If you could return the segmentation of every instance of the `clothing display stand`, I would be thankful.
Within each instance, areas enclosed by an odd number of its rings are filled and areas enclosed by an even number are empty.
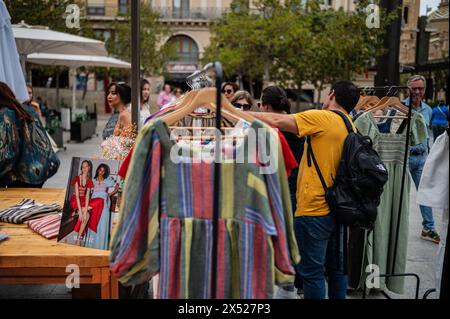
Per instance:
[[[391,268],[389,274],[380,274],[379,276],[380,278],[403,277],[412,277],[416,278],[416,286],[415,299],[419,298],[420,279],[418,275],[414,273],[405,273],[395,274],[395,268],[397,253],[398,240],[400,228],[401,215],[401,211],[403,200],[403,196],[405,184],[406,175],[408,167],[407,163],[409,158],[409,146],[411,125],[412,109],[412,99],[410,98],[408,107],[406,139],[405,141],[406,145],[405,149],[401,183],[401,188],[399,202],[399,206],[397,224],[395,235],[394,249],[393,260]],[[411,96],[411,92],[409,86],[386,86],[382,87],[365,87],[360,90],[368,90],[374,93],[379,92],[386,92],[387,89],[388,94],[394,90],[393,95],[400,90],[408,90],[410,96]],[[366,300],[366,283],[364,280],[363,287],[363,294],[362,298]],[[380,292],[388,299],[393,299],[384,291]]]
[[[447,228],[446,244],[444,254],[444,260],[442,270],[440,288],[440,299],[448,300],[449,298],[449,281],[450,255],[449,248],[450,242],[449,237],[450,239],[450,222],[449,222]],[[450,135],[450,130],[448,127],[446,130],[446,134]]]
[[[220,157],[221,153],[221,139],[220,135],[221,131],[221,89],[223,74],[222,66],[220,62],[213,62],[206,65],[203,69],[192,74],[186,80],[189,86],[194,89],[211,86],[212,82],[208,75],[209,70],[214,69],[216,78],[215,77],[216,91],[216,128],[215,135],[216,139],[215,148],[214,178],[213,201],[213,233],[211,277],[211,298],[216,299],[217,258],[218,252],[218,227],[220,203],[219,194],[220,189],[221,169]]]

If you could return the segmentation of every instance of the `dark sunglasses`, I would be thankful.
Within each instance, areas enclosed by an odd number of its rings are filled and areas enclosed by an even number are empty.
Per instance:
[[[233,102],[233,106],[240,109],[247,110],[251,109],[252,106],[249,104],[242,104],[235,102],[234,104]]]
[[[224,89],[222,93],[225,93],[230,94],[234,93],[233,90],[229,89],[225,90]]]

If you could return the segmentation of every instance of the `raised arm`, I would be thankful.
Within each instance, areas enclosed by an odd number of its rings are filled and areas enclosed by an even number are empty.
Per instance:
[[[289,132],[299,135],[297,134],[299,133],[297,124],[295,120],[294,115],[290,114],[269,113],[261,112],[247,112],[256,118],[266,123],[270,126],[277,128],[282,131]]]

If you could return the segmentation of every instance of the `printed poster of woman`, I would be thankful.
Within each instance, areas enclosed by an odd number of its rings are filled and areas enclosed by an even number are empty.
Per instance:
[[[65,243],[86,247],[108,250],[111,228],[111,204],[116,201],[116,195],[118,191],[120,179],[117,174],[120,166],[120,161],[112,160],[99,160],[93,159],[73,158],[72,163],[72,167],[68,185],[58,241]]]

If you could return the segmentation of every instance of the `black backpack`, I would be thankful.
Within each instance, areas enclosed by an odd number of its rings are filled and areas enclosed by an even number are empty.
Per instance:
[[[345,140],[341,160],[332,186],[327,186],[319,168],[312,149],[311,140],[310,136],[307,137],[308,149],[307,154],[308,166],[311,166],[311,158],[316,169],[325,192],[325,197],[331,212],[336,218],[338,224],[342,224],[346,226],[363,228],[372,230],[377,216],[377,209],[384,186],[388,179],[388,172],[377,152],[373,149],[370,137],[361,135],[359,132],[354,132],[351,124],[347,117],[342,113],[337,111],[333,111],[341,117],[344,121],[349,133]]]

